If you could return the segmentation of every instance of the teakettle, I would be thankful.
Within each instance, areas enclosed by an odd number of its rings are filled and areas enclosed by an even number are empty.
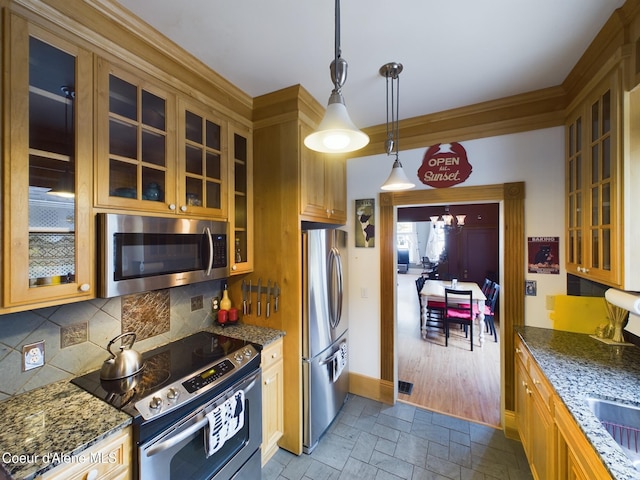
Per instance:
[[[107,349],[112,357],[104,361],[101,369],[100,376],[101,380],[117,380],[129,377],[135,375],[141,371],[143,367],[143,363],[141,354],[131,348],[136,338],[135,332],[127,332],[116,337],[109,342]],[[129,342],[123,342],[120,348],[120,352],[115,354],[111,351],[111,347],[116,341],[130,336]]]

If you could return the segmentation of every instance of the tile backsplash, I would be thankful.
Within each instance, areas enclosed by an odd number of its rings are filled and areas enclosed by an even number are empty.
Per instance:
[[[142,352],[196,332],[214,323],[210,313],[210,299],[221,294],[224,281],[218,280],[129,296],[101,299],[4,315],[0,315],[0,401],[7,398],[59,380],[70,379],[82,373],[100,368],[103,361],[109,357],[106,347],[111,339],[126,331],[135,331],[138,337],[133,349]],[[45,340],[45,366],[22,373],[22,345]],[[204,308],[192,310],[191,298],[201,296],[205,299]]]

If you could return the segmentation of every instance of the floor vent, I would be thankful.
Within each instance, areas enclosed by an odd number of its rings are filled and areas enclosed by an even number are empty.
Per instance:
[[[413,383],[411,383],[403,381],[398,381],[398,393],[403,394],[410,395],[412,392],[413,387]]]

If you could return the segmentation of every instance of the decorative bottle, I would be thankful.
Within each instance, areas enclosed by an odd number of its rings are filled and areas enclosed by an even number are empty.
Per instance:
[[[220,302],[220,309],[225,310],[229,310],[231,307],[231,301],[229,297],[228,292],[227,285],[225,284],[221,301]]]

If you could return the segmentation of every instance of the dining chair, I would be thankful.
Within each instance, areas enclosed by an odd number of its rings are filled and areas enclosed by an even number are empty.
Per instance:
[[[448,346],[448,340],[450,331],[449,324],[454,323],[464,327],[465,337],[470,337],[470,348],[473,352],[473,320],[475,316],[473,305],[473,296],[471,290],[458,290],[445,288],[445,311],[444,316],[445,340],[445,346]]]
[[[418,277],[415,282],[416,284],[418,298],[419,308],[419,318],[421,318],[422,312],[422,298],[421,291],[423,287],[426,280],[424,276],[418,276]]]
[[[481,289],[483,294],[487,297],[491,290],[494,282],[488,278],[485,278],[483,285]]]
[[[494,282],[491,291],[487,294],[487,299],[484,306],[484,318],[485,324],[488,329],[489,334],[493,334],[495,342],[497,342],[497,333],[495,327],[495,313],[497,302],[498,297],[500,289],[500,285]],[[479,313],[477,307],[475,306],[474,311],[475,314]]]
[[[429,300],[427,300],[426,311],[426,325],[435,326],[442,328],[444,327],[443,322],[444,311],[445,307],[444,302]],[[418,296],[420,312],[420,318],[421,318],[423,306],[421,302],[425,301],[420,293],[427,279],[426,277],[421,276],[416,279],[416,285]]]

